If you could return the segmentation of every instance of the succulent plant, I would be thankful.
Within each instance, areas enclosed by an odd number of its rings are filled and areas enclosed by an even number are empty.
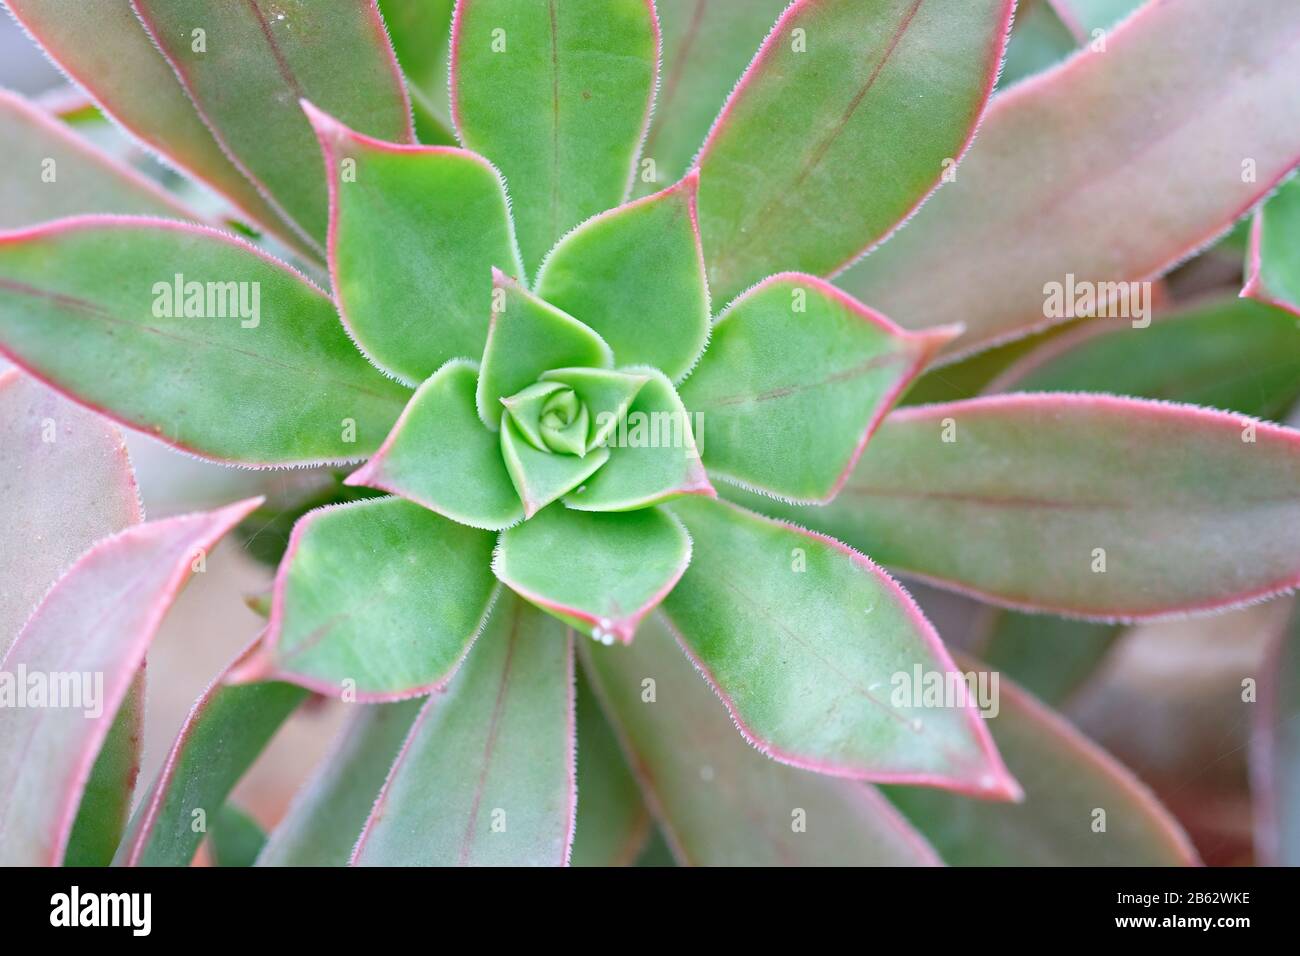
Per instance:
[[[1014,0],[441,0],[263,0],[217,5],[189,0],[5,0],[14,17],[129,139],[169,161],[169,192],[41,106],[3,94],[0,124],[18,151],[11,182],[0,182],[0,351],[19,367],[0,376],[5,490],[20,518],[6,530],[3,675],[98,674],[95,706],[0,705],[0,862],[188,865],[208,832],[219,864],[626,864],[659,832],[679,864],[1193,863],[1198,854],[1177,820],[1132,773],[1050,708],[1111,652],[1123,623],[1224,611],[1285,593],[1300,583],[1300,433],[1279,423],[1300,396],[1300,200],[1287,185],[1254,218],[1244,296],[1194,303],[1157,279],[1203,249],[1269,196],[1300,160],[1298,10],[1261,0],[1228,17],[1214,0],[1151,3],[1029,0],[1012,28]],[[148,647],[179,588],[230,530],[249,538],[293,521],[269,594],[251,597],[266,625],[198,700],[158,775],[132,807]],[[278,729],[315,695],[350,707],[345,731],[266,840],[229,795]],[[1293,791],[1296,631],[1279,626],[1260,725],[1261,857],[1295,859],[1300,799]],[[118,424],[209,462],[255,469],[241,501],[144,523]],[[965,633],[977,605],[960,603],[948,643],[887,568],[919,583],[926,606],[944,612],[927,583],[997,608],[978,640]],[[303,469],[304,485],[272,486],[285,469]]]

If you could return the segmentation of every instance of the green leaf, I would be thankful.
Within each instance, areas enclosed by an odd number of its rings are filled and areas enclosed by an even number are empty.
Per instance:
[[[345,485],[378,488],[406,498],[462,524],[497,531],[523,520],[524,511],[501,456],[499,437],[483,427],[476,410],[477,365],[465,360],[453,360],[426,381],[408,404],[383,446],[366,464],[346,479]]]
[[[675,186],[595,216],[564,237],[543,262],[537,281],[537,295],[587,323],[608,342],[619,364],[642,364],[657,368],[676,381],[685,376],[702,355],[709,335],[710,303],[696,213],[698,174],[692,173]]]
[[[654,823],[642,799],[638,785],[627,766],[616,736],[594,695],[584,669],[579,667],[576,684],[577,736],[580,743],[577,756],[577,787],[581,802],[581,810],[577,817],[571,862],[573,866],[628,866],[634,863],[650,839]]]
[[[617,639],[629,644],[641,620],[658,605],[677,582],[691,561],[691,540],[679,520],[659,509],[647,509],[619,514],[578,512],[556,507],[542,511],[536,517],[502,533],[492,567],[498,578],[521,596],[607,644]]]
[[[971,0],[954,9],[912,0],[797,0],[783,14],[717,118],[696,162],[700,172],[700,220],[714,301],[726,303],[763,277],[784,268],[824,275],[840,271],[906,220],[968,146],[994,83],[1014,5],[1010,0]]]
[[[25,706],[0,706],[0,779],[7,782],[0,799],[0,863],[7,865],[53,865],[63,860],[85,788],[117,712],[135,685],[147,649],[173,600],[191,573],[197,555],[204,555],[261,501],[253,498],[214,512],[188,515],[133,526],[99,542],[75,561],[44,598],[0,663],[8,687],[4,695],[21,694]],[[15,675],[96,674],[92,688],[83,680],[76,699],[65,685],[52,689],[71,696],[64,706],[48,707],[50,688],[45,681],[45,706],[31,680],[17,688]]]
[[[999,713],[988,721],[995,740],[1008,765],[1025,787],[1026,801],[1017,805],[972,801],[934,790],[889,787],[889,796],[936,847],[946,862],[955,865],[1031,866],[1088,865],[1131,866],[1197,865],[1197,855],[1180,826],[1138,779],[1060,717],[1005,680],[997,680]],[[993,688],[994,672],[985,681]]]
[[[455,0],[379,0],[378,4],[389,32],[413,105],[416,129],[422,143],[455,144],[450,115],[448,80],[450,49],[450,28]]]
[[[898,410],[884,424],[836,502],[817,509],[758,502],[762,506],[871,551],[873,558],[895,570],[1008,607],[1103,620],[1131,620],[1222,609],[1269,596],[1300,584],[1300,560],[1294,547],[1300,521],[1300,433],[1237,415],[1184,406],[1102,395],[1050,394],[1000,396]]]
[[[542,381],[559,383],[572,389],[589,412],[591,421],[591,430],[587,450],[604,444],[624,419],[635,397],[651,378],[648,374],[632,371],[615,371],[587,368],[555,369],[542,374]]]
[[[431,697],[420,714],[374,806],[351,859],[354,865],[404,866],[409,865],[565,865],[568,861],[573,834],[575,801],[574,754],[573,640],[560,623],[509,595],[501,601],[475,651],[446,690]]]
[[[956,170],[956,177],[891,240],[837,280],[839,285],[909,329],[933,326],[960,318],[967,331],[950,349],[955,356],[1028,334],[1072,315],[1052,294],[1069,286],[1128,295],[1105,311],[1133,320],[1152,303],[1144,284],[1206,245],[1272,189],[1300,158],[1300,125],[1293,122],[1300,61],[1290,50],[1300,24],[1300,5],[1247,0],[1234,7],[1234,29],[1227,30],[1219,0],[1183,0],[1177,3],[1147,3],[1106,37],[1104,53],[1091,48],[997,97],[985,115],[976,145]]]
[[[511,0],[458,0],[453,28],[451,74],[451,113],[462,144],[487,156],[504,172],[513,199],[525,265],[531,276],[548,250],[564,233],[584,220],[619,203],[629,193],[639,148],[649,123],[658,68],[658,31],[653,4],[644,0],[572,0],[520,4]]]
[[[494,538],[490,533],[458,524],[403,499],[386,497],[318,509],[298,521],[276,578],[274,602],[263,654],[241,675],[241,679],[275,677],[338,697],[353,691],[357,701],[378,702],[424,693],[447,684],[482,629],[497,594],[490,566]]]
[[[142,757],[144,738],[145,671],[142,666],[116,715],[87,780],[61,865],[72,867],[104,867],[110,865],[127,825]]]
[[[218,824],[219,809],[289,716],[305,701],[309,694],[302,688],[276,681],[231,687],[224,682],[258,645],[254,642],[223,670],[196,701],[176,737],[158,775],[134,813],[128,833],[117,851],[116,864],[127,866],[189,866],[207,831]]]
[[[297,104],[305,97],[343,122],[381,140],[411,142],[414,136],[409,102],[385,28],[373,0],[354,2],[331,0],[264,8],[256,3],[212,4],[206,0],[131,0],[136,13],[223,150],[302,238],[320,253],[327,228],[327,196],[320,159],[310,125]]]
[[[330,300],[300,275],[240,240],[216,230],[161,220],[92,216],[47,223],[0,237],[0,350],[39,377],[121,423],[206,458],[258,465],[288,465],[357,459],[378,447],[410,392],[380,375],[359,355],[338,324]]]
[[[927,865],[939,862],[932,849],[874,788],[860,783],[812,774],[769,760],[743,741],[722,707],[677,649],[657,615],[647,619],[639,639],[625,648],[582,647],[583,663],[607,715],[619,732],[630,762],[679,862],[707,866],[892,865]]]
[[[610,348],[597,333],[579,321],[527,291],[515,280],[494,268],[491,300],[492,310],[477,390],[477,407],[481,421],[494,431],[498,428],[501,415],[500,401],[517,393],[537,381],[544,371],[575,366],[610,368],[614,362]]]
[[[1214,299],[1164,316],[1145,328],[1099,322],[1088,323],[1029,352],[989,385],[989,391],[1092,391],[1185,402],[1279,421],[1300,399],[1300,324],[1295,316],[1280,309],[1235,297]]]
[[[763,517],[728,503],[695,501],[673,505],[695,541],[696,558],[664,604],[665,616],[682,647],[727,706],[743,736],[771,758],[806,770],[859,779],[939,786],[992,799],[1014,799],[1018,791],[994,750],[976,710],[977,702],[965,695],[935,704],[920,695],[916,675],[954,675],[955,668],[936,632],[907,593],[866,558],[835,541]]]
[[[195,218],[184,206],[132,168],[106,154],[45,111],[16,94],[0,88],[0,137],[7,145],[4,175],[0,176],[0,229],[11,229],[62,216],[87,213],[130,213]]]
[[[789,0],[656,0],[662,31],[662,75],[653,120],[641,154],[655,163],[650,188],[646,188],[646,171],[638,177],[638,186],[647,193],[685,174],[719,110]]]
[[[145,145],[231,201],[244,215],[299,248],[307,248],[224,153],[203,122],[173,72],[140,23],[130,3],[121,0],[89,6],[81,0],[5,0],[10,12],[70,79],[86,90],[109,116]],[[102,212],[157,212],[153,209],[128,209],[100,206],[107,193],[98,190],[95,195],[69,189],[68,166],[59,161],[58,200],[72,203],[56,215]],[[5,134],[2,138],[13,151],[23,150],[31,143]],[[0,210],[16,208],[7,193],[0,202]],[[53,199],[49,190],[42,190],[42,201]],[[26,190],[26,202],[36,195]]]
[[[1022,614],[988,607],[989,617],[984,626],[984,634],[976,646],[980,657],[990,668],[1002,671],[1040,699],[1057,707],[1094,672],[1105,658],[1123,631],[1119,625],[1101,624],[1050,616]]]
[[[582,457],[570,454],[559,454],[535,449],[508,414],[502,417],[500,439],[501,453],[507,471],[523,506],[525,518],[530,519],[549,504],[580,485],[605,464],[609,457],[608,449],[598,447]]]
[[[211,845],[214,864],[219,867],[248,867],[253,865],[266,840],[266,835],[256,820],[235,806],[228,803],[221,808],[211,832]]]
[[[4,466],[0,471],[0,500],[5,501],[5,519],[0,525],[0,652],[2,656],[54,581],[77,557],[98,540],[143,519],[135,477],[120,433],[112,424],[66,400],[16,369],[0,372],[0,448],[6,449]]]
[[[627,511],[644,508],[684,495],[716,496],[700,460],[690,416],[668,378],[656,369],[644,368],[627,370],[649,377],[619,423],[606,437],[604,450],[609,452],[609,461],[581,487],[564,499],[567,508],[584,511]]]
[[[479,155],[455,148],[399,145],[360,135],[304,101],[303,108],[318,136],[324,155],[331,196],[329,258],[332,281],[342,320],[360,349],[381,368],[414,387],[453,357],[480,357],[487,336],[492,267],[500,265],[522,276],[504,184],[496,170]]]
[[[1288,625],[1275,637],[1261,673],[1257,716],[1252,736],[1252,788],[1255,810],[1256,851],[1264,865],[1300,866],[1300,614],[1293,610]]]
[[[1283,185],[1271,199],[1257,210],[1252,225],[1247,263],[1247,279],[1242,295],[1287,310],[1292,316],[1300,318],[1300,180],[1293,179]]]
[[[786,273],[765,280],[729,305],[716,322],[708,353],[682,388],[682,400],[706,423],[705,463],[711,475],[766,494],[809,502],[829,502],[843,485],[877,425],[934,354],[960,330],[956,328],[938,329],[926,335],[911,334],[814,276]]]
[[[345,866],[390,769],[426,699],[414,698],[389,704],[357,705],[328,753],[296,797],[278,826],[273,830],[256,864],[260,866]]]
[[[1017,7],[1013,28],[1007,45],[1005,57],[998,84],[1000,90],[1062,61],[1076,49],[1079,39],[1057,11],[1054,0],[1020,0]]]

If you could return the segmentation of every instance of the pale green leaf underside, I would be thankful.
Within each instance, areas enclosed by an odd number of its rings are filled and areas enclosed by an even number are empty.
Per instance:
[[[44,379],[125,424],[206,457],[249,464],[294,464],[361,457],[378,447],[410,393],[374,370],[348,340],[327,297],[296,274],[220,232],[158,221],[90,217],[43,226],[0,240],[0,347]]]
[[[607,341],[619,365],[640,364],[653,366],[677,381],[693,367],[704,349],[709,332],[710,304],[698,231],[695,222],[696,178],[692,176],[673,188],[597,216],[566,236],[546,259],[537,280],[538,295],[589,325]]]
[[[784,268],[828,276],[892,231],[939,182],[946,165],[960,156],[979,119],[1000,60],[1011,11],[1009,0],[972,0],[955,6],[904,0],[814,2],[798,0],[781,19],[717,120],[700,155],[700,219],[714,300],[724,304],[761,278]]]
[[[689,500],[671,506],[690,531],[697,551],[683,578],[665,600],[664,612],[685,648],[716,688],[747,737],[764,753],[803,768],[864,779],[932,784],[984,795],[1005,794],[1011,787],[971,705],[962,700],[935,707],[914,694],[897,699],[896,675],[953,671],[953,666],[936,633],[907,594],[875,566],[843,546],[765,518],[728,503]]]
[[[691,540],[679,522],[660,509],[645,509],[624,513],[588,513],[553,507],[502,533],[493,567],[499,579],[522,596],[609,644],[615,639],[630,642],[641,619],[659,603],[685,571],[691,556]]]
[[[1227,413],[1105,396],[1042,394],[999,397],[900,410],[887,419],[835,503],[817,509],[759,501],[758,506],[817,527],[867,551],[880,563],[1011,607],[1098,618],[1138,618],[1216,609],[1265,596],[1300,582],[1300,562],[1294,544],[1300,534],[1300,434]]]
[[[607,714],[615,725],[680,863],[706,866],[877,865],[926,865],[938,862],[934,852],[877,791],[867,785],[805,772],[770,760],[748,745],[737,732],[723,707],[680,652],[656,615],[647,619],[637,640],[627,647],[582,646],[583,662]]]
[[[327,224],[327,194],[323,167],[310,125],[297,104],[303,97],[360,131],[384,140],[410,142],[413,137],[410,108],[392,49],[373,1],[264,6],[257,3],[211,3],[206,0],[133,0],[134,7],[219,143],[238,166],[306,240],[323,250]],[[204,30],[201,43],[194,30]]]
[[[362,137],[308,104],[305,108],[320,140],[332,193],[329,258],[334,287],[342,318],[361,349],[375,362],[410,385],[421,383],[452,357],[479,358],[487,336],[494,266],[522,276],[504,185],[496,171],[483,158],[467,151],[443,147],[406,147]]]
[[[987,720],[992,734],[1010,769],[1026,788],[1026,800],[1020,804],[1002,804],[971,800],[929,789],[890,787],[889,796],[935,846],[947,864],[958,865],[1029,866],[1172,866],[1196,864],[1196,854],[1177,822],[1130,772],[1058,716],[1005,680],[998,681],[999,714]],[[1097,829],[1098,809],[1105,811],[1104,830]],[[962,663],[963,670],[976,673],[974,664]]]
[[[421,712],[376,804],[353,856],[353,864],[389,866],[439,865],[558,866],[567,863],[574,830],[573,639],[559,622],[510,595],[504,595],[467,662],[445,691],[432,695]]]
[[[871,431],[946,338],[925,339],[906,332],[812,276],[787,274],[770,278],[735,301],[718,320],[705,358],[681,388],[682,401],[705,423],[704,464],[712,475],[788,499],[819,502],[833,497],[863,449]]]
[[[278,575],[268,643],[270,671],[280,678],[337,695],[344,686],[354,689],[358,699],[381,700],[405,696],[442,685],[454,672],[478,634],[496,593],[490,567],[494,535],[450,521],[401,498],[382,498],[317,510],[299,521]]]
[[[490,530],[499,530],[521,521],[525,512],[503,461],[498,436],[484,427],[476,412],[477,365],[467,361],[452,361],[420,386],[380,451],[368,463],[347,479],[347,484],[371,486],[397,494],[460,523]]]
[[[460,0],[452,54],[452,114],[462,143],[490,159],[504,173],[511,193],[525,266],[532,276],[546,253],[563,234],[584,220],[621,202],[629,189],[640,144],[649,118],[657,68],[657,41],[653,9],[648,0],[574,0],[521,3],[510,0]]]
[[[65,867],[104,867],[110,865],[127,826],[141,762],[144,742],[145,673],[142,668],[117,713],[87,781],[62,861]]]

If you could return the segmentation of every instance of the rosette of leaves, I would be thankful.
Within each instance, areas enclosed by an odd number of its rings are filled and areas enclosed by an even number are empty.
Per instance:
[[[892,410],[921,372],[1043,326],[1041,284],[1066,272],[1136,279],[1167,269],[1257,201],[1300,155],[1285,94],[1259,96],[1248,111],[1218,93],[1201,55],[1258,60],[1266,93],[1295,81],[1294,58],[1271,55],[1300,19],[1261,0],[1227,50],[1211,0],[1154,4],[1116,30],[1104,58],[1081,54],[990,100],[1011,21],[1010,0],[722,3],[576,0],[385,4],[397,53],[372,2],[293,6],[136,0],[90,19],[69,3],[8,0],[17,17],[128,131],[228,198],[256,242],[213,227],[15,102],[9,116],[43,152],[58,147],[85,188],[70,207],[24,216],[0,237],[0,349],[24,369],[112,419],[209,460],[262,468],[359,465],[346,482],[384,495],[314,509],[296,523],[276,575],[265,630],[201,698],[116,852],[119,863],[187,863],[197,846],[192,811],[217,806],[308,688],[358,706],[336,749],[260,853],[262,863],[555,863],[626,858],[654,816],[682,862],[933,862],[948,859],[1186,862],[1195,858],[1179,829],[1133,778],[1042,706],[1012,688],[987,725],[969,698],[898,694],[899,676],[954,678],[959,669],[914,600],[874,561],[1006,607],[1112,621],[1220,609],[1295,586],[1300,436],[1238,413],[1052,390]],[[1088,127],[1065,156],[1044,115],[1134,129],[1154,74],[1181,93],[1167,140],[1115,154],[1110,137]],[[1225,135],[1250,140],[1257,176],[1248,182],[1195,145]],[[1178,196],[1125,228],[1127,259],[1117,263],[1104,214]],[[1074,841],[1098,805],[1113,809],[1113,838]],[[1031,226],[1044,208],[1073,218],[1046,237]],[[66,846],[66,815],[50,819],[44,848]],[[259,315],[233,314],[228,303],[255,288]],[[990,851],[977,834],[991,825],[1014,835]],[[908,785],[887,799],[865,782]]]

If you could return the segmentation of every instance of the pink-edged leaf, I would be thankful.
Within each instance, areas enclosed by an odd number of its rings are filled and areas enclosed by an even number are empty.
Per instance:
[[[995,80],[1011,20],[1013,0],[971,0],[956,7],[913,0],[796,0],[781,16],[715,122],[696,162],[700,172],[700,219],[714,300],[724,304],[767,275],[784,268],[830,276],[886,237],[923,202],[969,145]]]
[[[5,520],[0,525],[0,653],[7,649],[33,610],[61,573],[94,542],[143,519],[134,473],[120,433],[109,423],[65,399],[14,369],[0,373],[0,447],[5,450],[4,467],[0,471],[0,499],[6,503]]]
[[[224,195],[247,217],[292,243],[302,245],[293,232],[221,150],[168,65],[146,33],[127,0],[114,0],[89,6],[81,0],[5,0],[12,14],[52,59],[72,79],[90,94],[97,106],[135,137],[168,161]],[[88,203],[59,213],[155,211],[114,208],[102,209]],[[14,139],[12,146],[23,149],[22,141]]]
[[[650,805],[681,864],[715,866],[868,865],[933,865],[939,862],[932,848],[875,789],[866,784],[812,774],[769,760],[745,743],[727,718],[727,713],[676,648],[658,614],[647,619],[640,638],[628,647],[581,646],[583,665]]]
[[[1188,406],[1100,395],[1043,393],[1000,396],[898,410],[887,419],[836,502],[821,508],[794,507],[756,500],[756,506],[803,521],[871,551],[872,557],[895,570],[1008,607],[1105,620],[1150,618],[1222,609],[1277,594],[1300,584],[1300,557],[1294,548],[1300,528],[1300,433],[1243,416]]]
[[[64,853],[62,865],[72,867],[102,867],[110,865],[127,826],[143,756],[146,685],[145,668],[143,663],[114,718],[85,785]]]
[[[1300,127],[1292,121],[1300,72],[1300,6],[1263,0],[1243,0],[1227,30],[1219,0],[1175,0],[1147,4],[1105,37],[1104,49],[1090,45],[1067,62],[1006,90],[990,106],[976,144],[945,188],[897,236],[837,280],[838,284],[909,329],[938,325],[959,317],[967,332],[950,347],[952,355],[980,349],[1072,317],[1076,311],[1050,299],[1073,283],[1077,303],[1086,289],[1112,303],[1105,312],[1128,321],[1151,302],[1141,282],[1159,275],[1225,231],[1300,160]]]
[[[1241,295],[1285,310],[1300,319],[1300,179],[1293,179],[1280,187],[1276,194],[1257,210],[1251,227],[1247,263],[1247,278]]]
[[[8,145],[4,175],[0,177],[0,229],[10,229],[69,215],[87,213],[150,214],[192,219],[196,216],[155,183],[92,144],[38,106],[11,92],[0,88],[0,140]]]
[[[576,725],[579,744],[577,758],[577,786],[581,799],[581,811],[577,817],[571,861],[572,866],[627,866],[633,864],[652,838],[653,819],[642,798],[638,783],[627,765],[616,735],[592,690],[584,668],[578,668],[576,687]]]
[[[1256,852],[1262,864],[1277,866],[1300,866],[1300,612],[1293,608],[1287,626],[1280,629],[1266,656],[1258,684],[1257,712],[1251,739],[1251,783],[1255,812]]]
[[[537,295],[586,323],[606,340],[620,365],[636,364],[654,366],[676,381],[684,377],[700,358],[709,335],[710,303],[697,219],[698,176],[694,171],[677,184],[661,192],[599,214],[567,234],[547,256],[538,274]]]
[[[942,787],[989,799],[1015,799],[1019,792],[992,745],[971,697],[935,702],[899,689],[922,673],[943,681],[956,670],[937,634],[907,593],[869,560],[837,541],[768,519],[729,503],[689,500],[671,506],[691,533],[696,550],[690,567],[664,603],[664,614],[682,647],[726,705],[743,736],[771,758],[807,770],[851,778]]]
[[[498,531],[524,520],[524,508],[503,460],[499,437],[484,427],[476,411],[475,398],[478,376],[477,364],[464,360],[451,360],[417,390],[380,450],[364,466],[347,478],[344,484],[382,489],[406,498],[462,524]]]
[[[545,254],[563,234],[582,221],[619,203],[630,191],[637,155],[649,123],[658,68],[659,34],[653,3],[648,0],[574,0],[522,3],[511,0],[457,0],[452,29],[450,110],[461,143],[487,157],[502,170],[510,187],[524,263],[531,278]]]
[[[890,797],[930,840],[946,862],[955,865],[1067,865],[1156,866],[1197,865],[1197,854],[1178,823],[1132,773],[1110,757],[1062,718],[997,674],[965,660],[958,663],[977,685],[982,681],[996,707],[987,720],[997,745],[1025,789],[1025,801],[1017,805],[974,802],[933,790],[889,788]]]
[[[448,76],[450,53],[450,28],[455,0],[378,0],[412,103],[416,130],[421,142],[453,145],[455,141],[450,115]]]
[[[649,508],[623,513],[587,513],[556,506],[545,510],[522,524],[501,533],[492,568],[499,579],[524,598],[607,644],[615,640],[630,643],[641,620],[661,602],[681,577],[691,560],[691,539],[679,520],[661,509]]]
[[[410,106],[396,59],[374,0],[270,5],[256,1],[214,4],[203,0],[131,0],[133,8],[226,155],[309,245],[320,253],[327,229],[327,193],[318,149],[310,125],[297,104],[305,97],[348,125],[385,140],[411,142],[414,138]]]
[[[241,652],[227,669],[217,676],[193,706],[170,749],[161,770],[134,815],[126,837],[118,849],[115,864],[129,866],[189,866],[204,837],[207,828],[195,829],[194,820],[199,816],[212,825],[230,793],[285,720],[308,697],[308,691],[292,685],[274,682],[235,686],[225,685],[224,678],[256,649],[260,637]]]
[[[478,636],[496,598],[497,585],[489,567],[495,538],[488,532],[457,524],[404,499],[384,497],[316,509],[297,521],[277,574],[271,616],[263,649],[237,672],[237,680],[274,679],[289,681],[323,693],[368,702],[382,702],[417,695],[447,684]]]
[[[480,357],[488,331],[488,306],[492,292],[491,268],[499,265],[518,277],[523,274],[501,175],[483,157],[462,149],[394,144],[359,134],[305,101],[302,105],[321,143],[329,182],[330,208],[328,251],[332,283],[342,319],[359,347],[379,366],[414,387],[453,357]]]
[[[172,445],[210,459],[254,465],[285,465],[356,460],[379,446],[411,392],[380,374],[358,353],[339,324],[330,299],[296,271],[244,241],[214,229],[170,221],[132,217],[88,216],[71,218],[0,235],[0,351],[79,402]]]
[[[651,126],[644,145],[641,173],[637,177],[638,192],[653,192],[685,174],[719,110],[790,0],[655,0],[662,31],[661,79]],[[647,167],[646,160],[653,160],[653,167]]]
[[[421,697],[387,704],[357,705],[330,749],[271,834],[256,863],[260,866],[345,866],[391,768],[415,720],[427,702]]]
[[[214,512],[183,516],[134,526],[100,542],[79,558],[46,596],[0,664],[4,673],[95,675],[92,706],[82,709],[67,707],[0,707],[0,859],[10,865],[49,865],[61,861],[87,780],[113,721],[143,661],[145,652],[170,604],[191,573],[194,562],[212,548],[220,538],[261,502],[253,498]]]
[[[64,570],[96,541],[143,519],[135,477],[120,432],[106,420],[77,406],[16,370],[0,371],[0,448],[6,449],[5,467],[0,472],[0,498],[8,506],[0,535],[0,656],[7,650],[35,608]],[[121,706],[86,785],[63,861],[72,865],[107,865],[126,825],[141,758],[144,679],[142,670]]]
[[[704,463],[711,476],[779,497],[809,502],[827,502],[839,492],[879,422],[938,350],[961,331],[958,327],[936,329],[922,334],[910,333],[815,276],[785,272],[767,279],[735,300],[716,320],[708,352],[681,389],[683,402],[705,425]]]
[[[545,371],[569,367],[613,367],[612,350],[599,334],[583,323],[528,291],[516,280],[494,267],[489,330],[480,371],[476,397],[480,420],[494,431],[499,428],[503,411],[501,402],[535,383]]]
[[[407,866],[412,865],[567,865],[573,838],[576,801],[573,636],[559,622],[510,595],[499,603],[479,644],[446,690],[433,694],[417,718],[373,808],[351,858],[353,865]]]
[[[574,510],[618,512],[645,508],[685,495],[717,496],[700,459],[691,417],[669,379],[657,369],[641,367],[624,370],[641,374],[647,378],[618,425],[605,436],[602,451],[608,451],[609,459],[597,472],[564,498],[565,506]]]

